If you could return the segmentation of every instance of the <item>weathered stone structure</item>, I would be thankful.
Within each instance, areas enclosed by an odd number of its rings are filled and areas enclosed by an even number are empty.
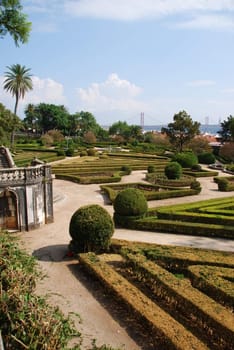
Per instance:
[[[8,149],[4,147],[0,147],[0,229],[17,230],[21,231],[34,229],[39,227],[41,225],[53,222],[53,203],[52,180],[51,167],[45,163],[22,168],[20,167],[16,167]],[[34,160],[33,165],[38,163]]]

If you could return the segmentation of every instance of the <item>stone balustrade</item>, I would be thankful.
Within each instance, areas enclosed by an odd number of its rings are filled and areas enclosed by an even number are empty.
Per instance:
[[[16,168],[6,168],[0,169],[0,187],[20,185],[24,185],[36,183],[40,182],[44,178],[50,178],[51,176],[51,167],[48,165],[42,164],[44,165],[32,166],[34,167]]]

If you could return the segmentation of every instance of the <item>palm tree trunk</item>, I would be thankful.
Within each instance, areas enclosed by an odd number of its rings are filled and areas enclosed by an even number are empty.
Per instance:
[[[15,128],[14,125],[11,133],[11,148],[15,147],[14,146],[15,134]],[[18,94],[16,94],[16,100],[14,110],[14,111],[15,116],[17,112],[18,102],[19,101]]]

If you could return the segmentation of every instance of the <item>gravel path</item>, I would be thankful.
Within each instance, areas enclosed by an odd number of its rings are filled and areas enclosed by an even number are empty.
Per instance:
[[[84,273],[75,259],[67,259],[65,256],[70,239],[69,232],[69,221],[74,211],[81,206],[89,204],[99,204],[103,206],[112,214],[113,210],[112,206],[105,204],[98,185],[80,185],[61,180],[54,180],[53,184],[55,201],[54,208],[54,223],[42,227],[34,231],[18,233],[25,248],[31,253],[38,258],[40,264],[48,277],[38,284],[37,291],[41,294],[49,294],[51,303],[59,306],[64,313],[74,312],[80,314],[81,322],[77,317],[75,320],[77,327],[83,335],[83,342],[82,349],[87,349],[91,346],[92,340],[96,338],[98,346],[104,343],[118,348],[129,350],[136,350],[140,349],[151,350],[150,345],[147,344],[147,339],[142,339],[139,332],[131,322],[128,315],[110,300],[107,295],[100,293],[97,283]],[[187,236],[120,229],[116,229],[113,238],[156,243],[160,244],[179,245],[230,251],[234,251],[234,242],[229,240]],[[192,202],[205,199],[230,196],[234,193],[219,192],[216,185],[211,178],[198,179],[202,185],[202,192],[197,196],[161,200],[159,205],[166,205],[177,203]],[[123,178],[122,182],[132,182],[143,181],[145,174],[141,171],[135,171],[129,176]],[[150,207],[158,205],[159,201],[152,201],[148,203]],[[128,322],[123,321],[128,318]]]

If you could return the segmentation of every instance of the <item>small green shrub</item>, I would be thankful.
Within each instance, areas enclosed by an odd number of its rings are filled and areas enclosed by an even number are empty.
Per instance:
[[[229,181],[225,178],[216,178],[219,179],[215,182],[217,182],[219,191],[228,191],[229,183]]]
[[[173,157],[173,161],[177,162],[184,168],[190,168],[194,165],[198,163],[198,159],[196,155],[192,152],[180,152],[182,153],[178,153]]]
[[[116,197],[114,203],[114,210],[116,214],[123,216],[144,216],[144,215],[147,211],[148,207],[147,202],[145,197],[141,191],[135,188],[128,188],[119,192]]]
[[[191,168],[192,171],[196,171],[200,172],[202,169],[201,165],[199,164],[194,164]]]
[[[201,191],[201,187],[200,182],[195,180],[195,181],[192,182],[190,186],[190,188],[199,192]]]
[[[204,164],[211,164],[215,163],[216,158],[215,157],[213,153],[208,152],[204,152],[200,154],[198,154],[198,159],[199,163]]]
[[[87,155],[90,156],[95,156],[96,154],[96,150],[94,148],[91,148],[87,149]]]
[[[62,149],[58,149],[57,152],[57,156],[65,156],[65,151]]]
[[[74,148],[70,147],[66,150],[66,156],[70,157],[74,156]]]
[[[131,168],[131,167],[127,165],[123,165],[121,168],[121,172],[122,171],[128,174],[131,174],[132,169]]]
[[[83,157],[88,155],[87,152],[88,151],[82,150],[80,153],[80,157]]]
[[[153,165],[149,165],[148,168],[148,173],[154,173],[156,171],[156,167]]]
[[[114,231],[114,226],[113,221],[109,213],[105,209],[98,205],[93,204],[81,207],[72,215],[70,222],[69,228],[69,232],[72,238],[69,246],[70,250],[76,253],[92,251],[98,253],[106,250],[109,248],[110,242],[111,237]]]
[[[166,175],[168,179],[179,179],[181,177],[182,173],[182,169],[181,165],[177,162],[175,162],[173,161],[166,165],[165,170],[165,175]]]

